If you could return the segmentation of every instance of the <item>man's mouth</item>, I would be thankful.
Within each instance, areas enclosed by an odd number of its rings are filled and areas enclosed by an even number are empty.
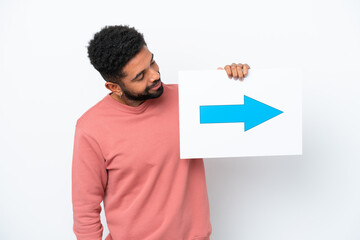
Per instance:
[[[157,82],[152,86],[149,88],[152,90],[157,90],[161,85],[161,80],[157,80],[159,81]]]

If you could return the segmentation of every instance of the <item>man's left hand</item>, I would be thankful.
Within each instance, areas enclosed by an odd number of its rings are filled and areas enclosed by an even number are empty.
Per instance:
[[[241,81],[248,73],[248,69],[250,69],[250,67],[248,64],[244,64],[238,63],[239,64],[234,63],[230,65],[226,65],[224,68],[220,67],[219,66],[218,70],[225,70],[229,78],[229,79],[234,78],[234,80],[240,79]]]

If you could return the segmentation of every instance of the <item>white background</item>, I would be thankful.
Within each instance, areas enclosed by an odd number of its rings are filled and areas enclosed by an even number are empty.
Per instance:
[[[213,69],[234,62],[245,62],[254,67],[299,67],[304,71],[303,94],[303,156],[261,157],[230,159],[205,159],[206,172],[213,228],[212,240],[313,240],[360,240],[360,156],[359,152],[360,132],[360,82],[360,2],[356,0],[320,1],[303,0],[299,1],[274,0],[230,1],[69,1],[30,1],[2,0],[0,4],[0,136],[1,159],[0,164],[0,239],[9,240],[28,239],[75,239],[72,229],[71,178],[71,163],[75,121],[85,111],[108,93],[100,76],[88,62],[86,50],[87,43],[97,31],[105,25],[116,24],[130,24],[143,33],[159,64],[163,82],[176,84],[178,70],[198,70]]]

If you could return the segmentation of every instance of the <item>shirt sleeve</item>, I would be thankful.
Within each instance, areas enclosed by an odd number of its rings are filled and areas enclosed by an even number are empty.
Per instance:
[[[105,192],[107,181],[107,173],[105,165],[105,160],[102,154],[99,144],[92,137],[88,135],[80,128],[76,126],[73,152],[72,169],[72,193],[73,215],[73,230],[78,240],[102,240],[103,227],[100,219],[101,205]]]

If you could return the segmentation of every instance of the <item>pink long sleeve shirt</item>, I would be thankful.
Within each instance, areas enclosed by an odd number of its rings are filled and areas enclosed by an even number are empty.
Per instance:
[[[72,166],[72,195],[74,224],[73,229],[78,240],[102,240],[103,226],[100,220],[101,201],[104,202],[105,214],[109,231],[106,240],[208,240],[212,230],[209,213],[209,206],[203,159],[180,159],[179,150],[178,86],[174,84],[163,84],[164,91],[160,98],[147,100],[138,107],[132,107],[118,102],[108,94],[79,118],[76,124]]]

